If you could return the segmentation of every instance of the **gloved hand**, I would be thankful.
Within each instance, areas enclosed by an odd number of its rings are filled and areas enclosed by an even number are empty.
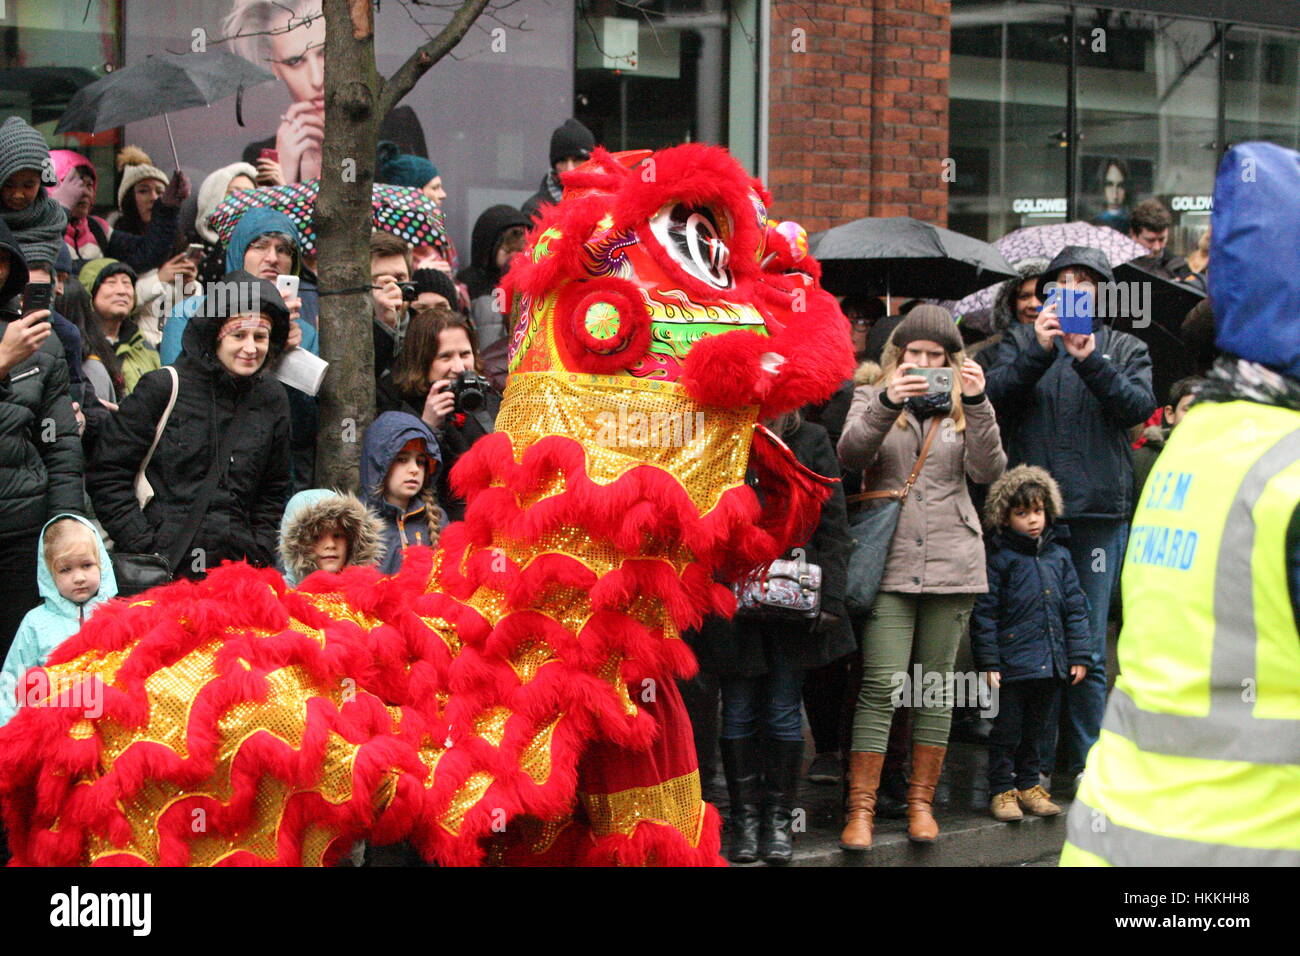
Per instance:
[[[189,196],[191,192],[191,183],[183,171],[177,170],[172,176],[161,196],[159,201],[170,207],[179,207]]]

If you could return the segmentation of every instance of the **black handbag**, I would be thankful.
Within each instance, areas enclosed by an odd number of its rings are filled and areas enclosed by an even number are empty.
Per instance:
[[[157,586],[169,583],[173,580],[173,572],[170,564],[166,557],[160,554],[115,552],[111,556],[114,574],[116,579],[118,597],[128,597],[136,595]]]

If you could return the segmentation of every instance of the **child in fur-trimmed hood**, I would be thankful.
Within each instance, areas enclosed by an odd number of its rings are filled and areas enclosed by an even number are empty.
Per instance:
[[[287,583],[296,587],[305,577],[318,570],[338,571],[348,566],[377,566],[384,556],[383,523],[353,494],[321,489],[310,489],[297,493],[287,504],[281,526],[279,552]]]
[[[1022,810],[1044,817],[1062,812],[1039,783],[1039,744],[1050,731],[1050,716],[1068,681],[1078,683],[1085,675],[1090,662],[1089,602],[1081,586],[1069,551],[1059,542],[1067,537],[1065,529],[1055,524],[1063,510],[1061,491],[1052,476],[1041,467],[1022,465],[1009,470],[990,487],[985,507],[988,591],[977,598],[971,617],[971,642],[975,665],[998,691],[997,713],[989,740],[990,810],[995,818],[1005,821],[1022,819]]]

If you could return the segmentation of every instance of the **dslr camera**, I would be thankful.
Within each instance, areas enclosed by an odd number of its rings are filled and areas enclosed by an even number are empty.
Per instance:
[[[485,407],[487,393],[491,386],[489,380],[470,369],[465,369],[451,382],[450,389],[455,401],[454,408],[455,412],[475,412]]]
[[[418,295],[416,282],[399,282],[398,284],[402,292],[402,297],[404,302],[412,302],[416,301]]]

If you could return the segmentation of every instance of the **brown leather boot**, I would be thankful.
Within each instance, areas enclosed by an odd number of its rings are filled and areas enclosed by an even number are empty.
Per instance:
[[[916,744],[913,748],[911,780],[907,791],[908,817],[908,835],[910,840],[917,842],[932,842],[938,837],[939,829],[932,813],[932,807],[936,786],[939,780],[947,747]]]
[[[872,844],[875,804],[885,755],[881,753],[851,751],[850,755],[848,791],[846,802],[846,823],[840,839],[840,848],[850,851],[866,851]]]

